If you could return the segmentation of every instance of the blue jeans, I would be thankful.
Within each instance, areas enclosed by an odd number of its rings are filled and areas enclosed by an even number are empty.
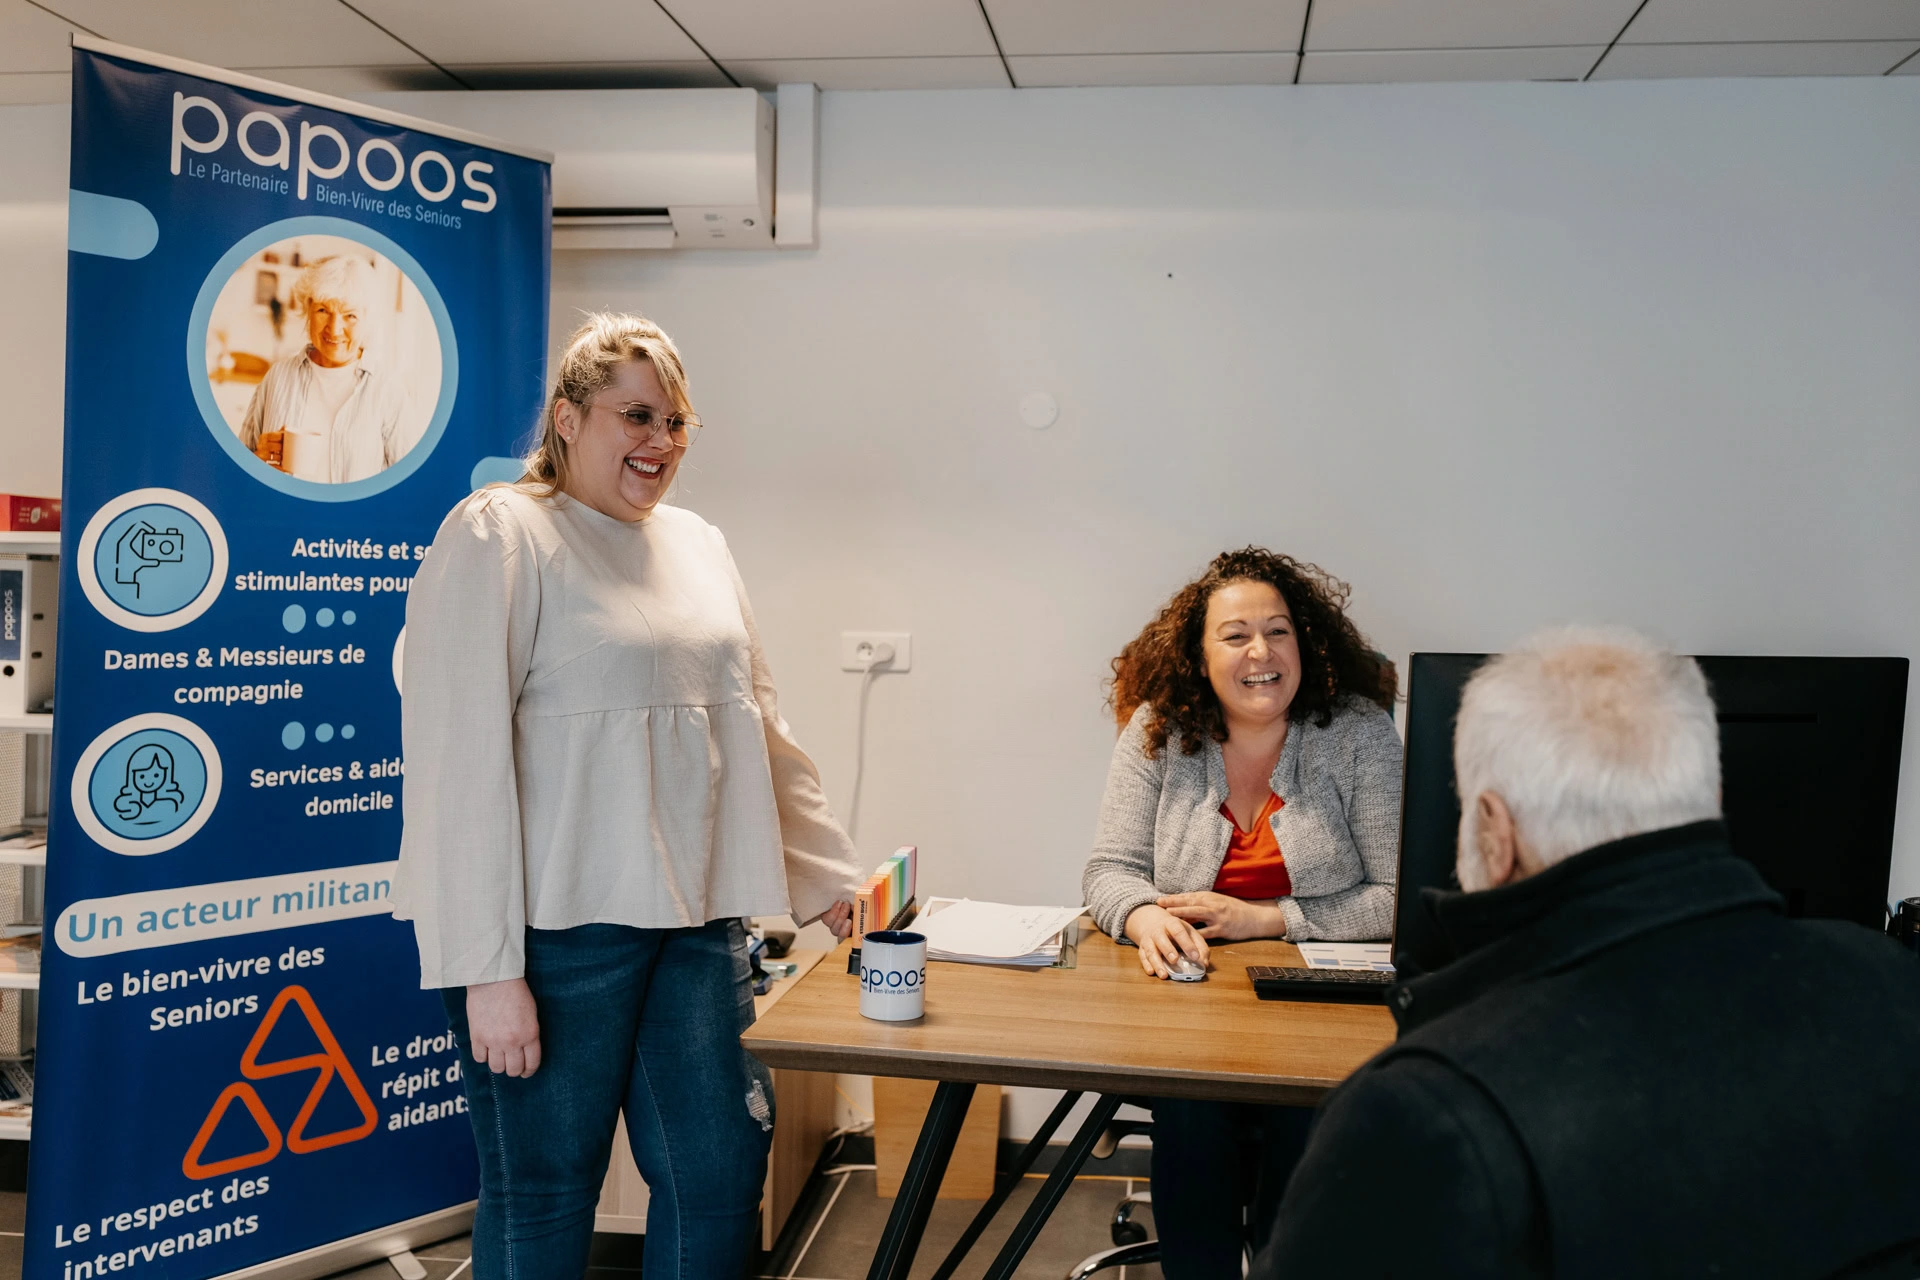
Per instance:
[[[499,1075],[472,1061],[463,987],[442,991],[462,1056],[482,1179],[472,1241],[474,1280],[578,1280],[587,1266],[596,1212],[620,1112],[624,1111],[632,1154],[650,1190],[643,1274],[646,1280],[717,1280],[744,1274],[754,1242],[773,1120],[771,1075],[738,1042],[754,1019],[745,934],[738,920],[719,920],[694,929],[642,929],[604,923],[526,933],[526,978],[536,1003],[542,1050],[541,1067],[528,1079]]]
[[[1288,1178],[1303,1153],[1314,1111],[1304,1108],[1158,1098],[1140,1100],[1154,1115],[1151,1173],[1153,1220],[1161,1247],[1161,1270],[1167,1280],[1240,1280],[1242,1244],[1250,1242],[1256,1251],[1266,1244]]]

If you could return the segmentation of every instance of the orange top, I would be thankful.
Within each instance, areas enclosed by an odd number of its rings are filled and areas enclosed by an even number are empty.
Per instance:
[[[1292,894],[1291,880],[1271,824],[1272,817],[1285,803],[1277,794],[1271,794],[1248,831],[1241,830],[1225,802],[1219,810],[1232,827],[1226,855],[1214,885],[1214,891],[1237,898],[1253,900],[1283,897]]]

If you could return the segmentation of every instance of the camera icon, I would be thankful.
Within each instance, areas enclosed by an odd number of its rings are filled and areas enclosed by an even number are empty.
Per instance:
[[[140,559],[155,565],[166,563],[181,563],[184,557],[184,541],[177,527],[161,531],[141,529],[133,541],[135,554]]]
[[[183,565],[185,558],[185,539],[178,527],[158,529],[144,519],[126,528],[115,545],[114,575],[116,583],[132,586],[137,600],[143,586],[140,574],[167,565]]]

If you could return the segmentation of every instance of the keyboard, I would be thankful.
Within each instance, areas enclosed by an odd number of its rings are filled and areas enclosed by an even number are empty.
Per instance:
[[[1248,966],[1247,972],[1260,999],[1269,1000],[1385,1004],[1388,988],[1397,980],[1394,973],[1374,970],[1268,966]]]

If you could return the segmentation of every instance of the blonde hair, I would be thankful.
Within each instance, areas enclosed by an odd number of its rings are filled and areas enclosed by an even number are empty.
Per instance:
[[[626,313],[594,312],[573,333],[559,359],[538,442],[525,459],[526,476],[522,482],[534,484],[544,498],[566,489],[569,461],[567,442],[559,434],[555,419],[555,407],[563,400],[583,406],[613,382],[619,368],[628,361],[649,362],[677,413],[691,414],[692,409],[685,370],[675,344],[656,324],[642,317]]]

